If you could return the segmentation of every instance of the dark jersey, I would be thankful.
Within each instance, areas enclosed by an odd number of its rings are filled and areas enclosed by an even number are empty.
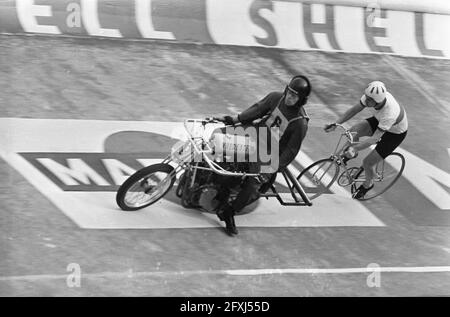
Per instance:
[[[275,127],[279,127],[279,167],[283,168],[290,164],[298,154],[303,140],[306,135],[309,119],[304,108],[297,106],[286,106],[283,101],[284,94],[279,92],[272,92],[249,108],[238,115],[238,119],[245,125],[257,119],[264,118],[258,125],[264,125],[270,128]]]

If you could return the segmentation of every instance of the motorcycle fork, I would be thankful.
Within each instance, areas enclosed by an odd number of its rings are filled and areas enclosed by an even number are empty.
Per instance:
[[[190,187],[192,188],[194,186],[195,182],[195,180],[198,168],[197,170],[196,166],[197,167],[199,163],[196,163],[194,168],[193,169],[193,173],[191,177],[191,183]]]

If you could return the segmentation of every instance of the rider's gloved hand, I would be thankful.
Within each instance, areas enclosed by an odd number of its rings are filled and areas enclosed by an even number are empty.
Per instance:
[[[268,183],[270,180],[272,176],[272,174],[268,173],[261,173],[259,176],[259,178],[262,184]]]
[[[337,126],[336,127],[336,123],[330,123],[332,124],[328,124],[324,126],[324,131],[328,133],[329,132],[331,132],[335,130]]]
[[[213,118],[224,123],[227,125],[233,125],[238,122],[231,116],[228,115],[221,117],[217,117]]]

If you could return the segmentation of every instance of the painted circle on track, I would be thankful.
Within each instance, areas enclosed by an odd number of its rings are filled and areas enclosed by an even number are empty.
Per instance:
[[[152,155],[152,158],[163,158],[169,154],[172,146],[180,140],[160,134],[142,131],[122,131],[108,136],[104,143],[104,149],[106,153],[148,153]]]

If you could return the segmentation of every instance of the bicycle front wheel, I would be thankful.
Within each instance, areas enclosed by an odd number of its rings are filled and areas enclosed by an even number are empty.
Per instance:
[[[315,162],[303,170],[299,175],[297,179],[304,189],[310,200],[314,199],[325,193],[330,193],[329,187],[330,188],[338,177],[339,171],[339,167],[337,163],[331,158],[326,158]]]
[[[401,153],[394,152],[389,155],[382,161],[378,163],[375,169],[374,187],[369,191],[368,191],[364,197],[358,200],[368,200],[376,197],[386,192],[389,188],[393,186],[395,182],[399,179],[404,169],[405,165],[405,159]],[[352,189],[352,195],[356,190],[363,182],[363,181],[357,179],[351,189]]]

